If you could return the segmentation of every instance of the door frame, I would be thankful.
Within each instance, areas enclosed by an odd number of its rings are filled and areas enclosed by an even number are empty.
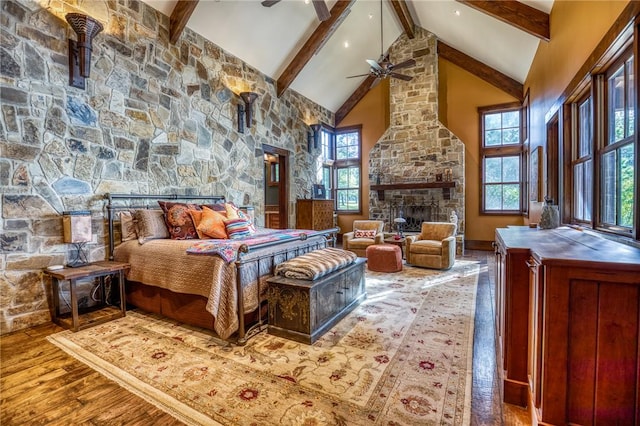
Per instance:
[[[289,184],[288,177],[289,151],[280,148],[265,144],[263,144],[262,147],[264,153],[275,155],[278,157],[279,173],[278,179],[279,183],[278,188],[278,196],[279,218],[280,227],[283,229],[289,228],[289,215],[288,211],[289,201]],[[267,183],[265,175],[264,184],[266,188]]]

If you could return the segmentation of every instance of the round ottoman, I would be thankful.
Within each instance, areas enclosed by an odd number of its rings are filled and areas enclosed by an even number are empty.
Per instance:
[[[397,272],[402,271],[402,251],[399,246],[391,244],[374,244],[376,245],[371,245],[366,248],[367,266],[369,270],[379,272]]]

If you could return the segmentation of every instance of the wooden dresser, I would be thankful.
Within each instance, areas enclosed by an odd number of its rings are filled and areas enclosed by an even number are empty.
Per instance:
[[[329,229],[334,227],[334,221],[333,217],[334,211],[334,200],[316,199],[297,199],[296,218],[296,228],[299,229],[322,230]]]
[[[640,250],[592,234],[564,227],[551,230],[541,230],[524,227],[496,229],[496,319],[498,346],[498,361],[503,368],[503,392],[505,401],[529,407],[532,424],[558,425],[573,424],[610,424],[640,426]]]

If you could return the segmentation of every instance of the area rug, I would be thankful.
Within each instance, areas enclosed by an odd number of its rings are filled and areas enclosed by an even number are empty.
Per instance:
[[[451,270],[442,272],[406,266],[401,273],[366,272],[367,299],[312,346],[261,333],[243,346],[224,346],[208,332],[137,311],[128,311],[126,317],[74,333],[67,330],[48,337],[50,341],[76,358],[187,424],[258,425],[468,425],[470,416],[473,328],[477,281],[480,268],[477,262],[459,260]]]

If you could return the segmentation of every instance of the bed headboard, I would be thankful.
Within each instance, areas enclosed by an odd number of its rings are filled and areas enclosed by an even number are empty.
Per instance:
[[[116,217],[116,213],[121,210],[160,208],[156,201],[161,201],[177,200],[187,202],[214,203],[222,203],[226,200],[224,196],[209,196],[181,194],[160,194],[156,195],[148,194],[122,194],[106,193],[104,197],[107,201],[106,210],[107,208],[109,241],[109,253],[108,251],[109,260],[113,260],[113,253],[115,245],[114,228],[114,222]]]

